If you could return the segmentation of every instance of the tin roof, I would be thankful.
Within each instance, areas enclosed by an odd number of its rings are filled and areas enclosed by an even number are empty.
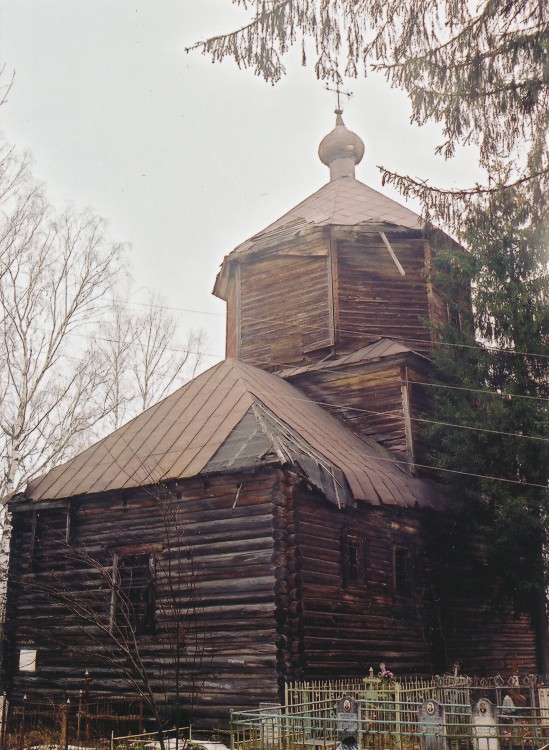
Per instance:
[[[404,356],[412,354],[428,362],[427,357],[405,345],[388,338],[379,338],[378,340],[353,352],[333,358],[310,364],[294,366],[278,370],[276,374],[284,379],[307,373],[332,369],[339,369],[344,366],[358,365],[393,357]]]
[[[224,258],[222,266],[218,274],[213,291],[215,295],[225,299],[224,278],[232,261],[244,255],[272,248],[282,243],[289,242],[302,233],[312,229],[333,226],[378,231],[388,231],[392,228],[420,231],[422,228],[421,217],[414,212],[352,177],[341,177],[331,181],[258,233],[243,242]]]
[[[277,422],[289,442],[292,433],[299,439],[293,440],[304,457],[313,456],[341,470],[355,499],[375,504],[387,504],[405,507],[434,505],[436,494],[428,483],[410,477],[398,467],[393,456],[373,441],[360,438],[300,391],[277,376],[236,360],[227,359],[203,373],[157,404],[72,459],[28,484],[25,496],[33,500],[56,499],[152,484],[171,479],[195,477],[215,468],[214,456],[224,459],[218,452],[254,405],[259,405]]]
[[[260,232],[239,245],[234,252],[244,253],[250,250],[258,240],[263,240],[271,233],[275,234],[285,227],[290,228],[294,225],[301,228],[305,225],[321,226],[334,225],[338,226],[375,225],[391,225],[419,231],[422,227],[420,216],[409,209],[352,177],[342,177],[328,183]]]

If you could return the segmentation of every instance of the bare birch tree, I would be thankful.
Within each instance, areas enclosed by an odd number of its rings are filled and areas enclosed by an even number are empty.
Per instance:
[[[3,457],[1,484],[2,495],[16,490],[24,480],[42,471],[53,462],[64,460],[78,443],[80,437],[104,415],[95,400],[94,393],[106,374],[99,368],[92,348],[75,345],[72,335],[97,322],[101,302],[116,276],[119,267],[120,247],[106,240],[102,221],[88,213],[78,215],[69,211],[59,218],[53,217],[43,195],[32,188],[33,193],[23,207],[18,201],[15,214],[4,215],[4,235],[9,242],[4,247],[0,289],[2,358],[3,364],[0,376],[0,451]]]
[[[106,385],[104,396],[109,413],[107,422],[110,427],[115,428],[161,399],[195,375],[202,362],[205,334],[203,330],[189,331],[183,344],[178,341],[178,319],[167,311],[160,296],[151,294],[143,312],[136,315],[130,313],[124,303],[117,302],[113,304],[111,314],[99,335],[98,345],[105,367],[111,367],[112,377]]]
[[[53,465],[64,461],[91,441],[165,395],[198,367],[203,334],[190,333],[188,343],[175,352],[176,321],[153,298],[145,313],[133,317],[109,301],[117,297],[124,276],[123,247],[109,239],[103,220],[88,211],[79,213],[69,210],[58,216],[48,202],[43,188],[34,181],[26,158],[20,158],[5,143],[0,145],[0,500],[19,490],[25,483]]]

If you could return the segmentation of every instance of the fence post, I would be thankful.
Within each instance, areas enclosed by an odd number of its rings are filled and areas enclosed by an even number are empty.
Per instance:
[[[66,703],[61,706],[61,714],[60,739],[59,743],[61,750],[68,750],[68,719],[69,713],[70,699],[67,699]]]
[[[395,714],[395,720],[398,742],[399,749],[402,750],[402,724],[401,701],[401,685],[397,682],[394,686],[395,694],[395,705],[396,709]]]
[[[82,688],[79,692],[79,698],[77,718],[77,722],[76,733],[78,744],[80,743],[81,733],[81,721],[82,715],[83,693]]]
[[[19,749],[23,750],[24,746],[25,734],[25,724],[26,704],[27,698],[26,693],[23,698],[20,729],[19,736]]]
[[[8,701],[6,692],[4,690],[1,700],[2,701],[1,708],[1,717],[0,740],[0,750],[5,750],[6,746],[7,736]]]

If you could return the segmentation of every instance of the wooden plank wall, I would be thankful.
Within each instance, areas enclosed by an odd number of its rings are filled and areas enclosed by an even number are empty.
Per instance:
[[[244,362],[258,366],[274,368],[283,364],[299,362],[310,357],[312,352],[330,346],[333,340],[330,309],[331,299],[327,256],[300,257],[284,255],[248,262],[241,267],[241,332],[240,357]]]
[[[433,388],[428,385],[422,385],[429,382],[429,378],[426,372],[418,372],[410,367],[406,367],[404,374],[404,379],[408,381],[408,388],[410,405],[413,440],[415,455],[415,459],[418,464],[428,465],[430,460],[428,454],[430,447],[429,442],[425,436],[425,430],[426,424],[418,420],[425,418],[432,418],[433,412]]]
[[[314,400],[318,401],[329,411],[346,422],[354,431],[372,438],[404,459],[407,451],[401,389],[402,385],[401,369],[400,365],[388,365],[383,369],[370,367],[367,372],[348,366],[342,366],[342,372],[332,369],[321,372],[311,372],[292,378],[290,382]]]
[[[227,306],[226,315],[226,358],[238,358],[240,351],[240,343],[239,339],[240,333],[240,266],[236,263],[228,286]]]
[[[198,692],[197,716],[204,721],[227,723],[229,707],[257,705],[258,700],[277,700],[277,624],[275,620],[275,575],[283,578],[273,563],[273,536],[280,504],[272,503],[279,477],[274,468],[257,475],[241,474],[207,481],[190,480],[180,484],[180,497],[160,514],[157,493],[141,490],[86,498],[72,513],[72,544],[110,569],[113,549],[123,547],[154,551],[156,570],[156,634],[139,636],[139,651],[157,694],[174,693],[173,647],[178,619],[169,587],[175,585],[175,598],[182,609],[184,626],[195,623],[188,634],[183,668],[192,676]],[[29,569],[28,558],[31,541],[32,512],[15,514],[14,551],[15,564],[12,571],[9,645],[11,657],[11,696],[20,698],[24,693],[36,700],[78,695],[86,669],[91,673],[93,692],[127,693],[128,686],[115,662],[124,662],[120,653],[106,658],[102,648],[110,643],[91,618],[77,619],[74,605],[63,607],[62,596],[46,595],[42,587],[49,582],[59,592],[68,591],[76,601],[93,602],[103,626],[109,619],[110,586],[82,556],[67,550],[63,542],[67,514],[63,509],[40,513],[41,536],[36,542],[34,567]],[[38,672],[18,672],[17,661],[20,647],[38,647]],[[172,565],[172,576],[167,575],[168,564]]]
[[[371,239],[363,241],[359,244],[337,243],[338,312],[338,352],[350,352],[381,336],[403,341],[412,348],[424,352],[430,350],[431,334],[427,327],[430,312],[425,267],[423,240],[388,238],[406,274],[401,275],[379,235],[372,235]]]

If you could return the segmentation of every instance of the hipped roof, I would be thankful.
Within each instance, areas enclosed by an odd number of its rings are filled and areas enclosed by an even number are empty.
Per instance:
[[[214,288],[214,294],[223,297],[223,279],[231,262],[242,256],[291,238],[308,229],[331,226],[348,227],[363,227],[366,232],[370,228],[376,231],[398,227],[419,232],[422,228],[420,216],[393,200],[352,177],[341,177],[328,183],[264,229],[239,245],[225,257]]]
[[[29,484],[24,495],[34,501],[65,498],[153,484],[171,479],[182,479],[200,475],[253,405],[260,404],[291,429],[311,448],[341,470],[355,499],[378,505],[429,506],[435,504],[435,493],[428,483],[410,477],[398,467],[393,457],[373,441],[361,439],[301,392],[277,376],[233,359],[227,359],[203,373],[160,402],[75,457]]]

